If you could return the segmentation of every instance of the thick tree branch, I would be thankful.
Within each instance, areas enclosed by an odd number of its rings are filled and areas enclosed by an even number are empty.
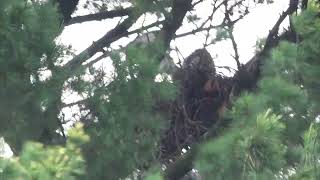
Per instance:
[[[187,11],[191,10],[192,6],[192,0],[174,0],[170,17],[166,17],[166,22],[164,22],[164,26],[162,31],[164,32],[164,42],[166,46],[169,46],[170,42],[174,37],[175,33],[182,24],[184,18],[187,12]]]
[[[113,29],[108,32],[101,38],[79,54],[77,55],[65,65],[64,65],[63,69],[68,70],[65,72],[69,72],[73,70],[78,68],[81,64],[94,55],[98,52],[103,50],[104,47],[108,47],[111,43],[127,35],[128,31],[128,30],[134,23],[137,20],[138,16],[129,16],[129,17],[119,24]]]
[[[116,17],[128,16],[133,13],[133,9],[131,6],[130,8],[120,9],[119,9],[108,11],[101,12],[93,14],[90,14],[82,16],[78,16],[71,18],[72,19],[65,24],[66,26],[78,23],[81,23],[89,21],[98,21],[106,19],[108,19]]]
[[[273,42],[277,40],[277,37],[279,29],[280,26],[285,19],[287,17],[294,12],[290,6],[287,10],[282,13],[277,21],[273,27],[270,31],[267,37],[264,48],[262,51],[262,52],[266,52],[267,51],[271,48],[274,47],[273,44]]]

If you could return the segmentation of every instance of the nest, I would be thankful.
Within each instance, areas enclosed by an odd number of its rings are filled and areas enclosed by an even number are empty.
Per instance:
[[[219,126],[223,113],[229,102],[229,95],[231,91],[231,83],[229,78],[220,76],[216,72],[213,60],[209,53],[204,49],[199,49],[190,55],[184,62],[182,67],[174,74],[173,79],[178,85],[179,93],[176,99],[170,102],[161,102],[157,104],[157,109],[169,119],[169,125],[163,134],[160,143],[160,160],[163,162],[167,162],[181,155],[182,149],[188,149],[193,144],[197,142],[214,126]]]

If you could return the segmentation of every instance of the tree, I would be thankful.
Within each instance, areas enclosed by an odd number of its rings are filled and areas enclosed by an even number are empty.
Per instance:
[[[319,179],[319,101],[320,36],[319,1],[290,1],[287,10],[282,13],[254,57],[245,64],[240,63],[237,45],[233,33],[234,25],[249,13],[250,7],[246,5],[251,0],[214,0],[212,4],[212,14],[206,19],[187,13],[206,0],[165,0],[159,1],[125,0],[87,1],[83,6],[93,8],[97,13],[69,17],[79,5],[77,1],[40,1],[2,0],[0,4],[0,58],[0,99],[0,133],[13,151],[14,157],[0,160],[0,177],[6,179],[165,179],[172,180],[184,178],[223,179]],[[82,52],[74,56],[71,48],[57,43],[56,39],[65,27],[73,24],[96,20],[110,19],[122,17],[116,26]],[[223,40],[230,40],[234,49],[234,59],[238,67],[232,77],[220,75],[210,53],[204,49]],[[174,39],[200,32],[206,32],[205,47],[195,51],[182,62],[175,64],[170,57],[170,51],[179,51],[170,47],[170,42]],[[115,50],[111,45],[124,37],[131,37],[138,34],[138,38],[124,47]],[[155,21],[132,30],[131,28],[142,16],[158,16]],[[109,58],[112,62],[112,74],[108,77],[105,69],[94,66],[98,62]],[[196,29],[180,34],[176,32],[184,23],[199,24]],[[66,120],[64,113],[67,108],[77,108],[77,117]],[[64,103],[68,93],[76,93],[81,99],[71,103]],[[290,17],[290,28],[280,33],[279,28],[286,17]],[[224,12],[221,23],[212,25],[218,12]],[[259,1],[253,3],[272,3],[272,1]]]

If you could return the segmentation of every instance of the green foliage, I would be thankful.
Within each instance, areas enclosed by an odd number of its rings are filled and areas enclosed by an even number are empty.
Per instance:
[[[119,54],[114,54],[112,58],[115,69],[113,81],[105,87],[100,89],[96,89],[94,95],[90,97],[93,109],[99,121],[93,128],[89,128],[88,132],[93,139],[86,148],[89,172],[89,178],[94,179],[115,179],[127,176],[137,168],[148,166],[155,160],[158,146],[157,142],[159,138],[160,130],[163,129],[165,124],[160,115],[154,111],[153,106],[158,99],[164,99],[173,97],[174,93],[172,84],[166,81],[160,82],[155,82],[155,77],[158,71],[154,56],[159,53],[150,53],[150,51],[130,47],[127,51],[126,58],[124,61]],[[155,44],[153,50],[160,49],[159,44]],[[105,97],[105,101],[100,100]]]
[[[54,130],[57,124],[57,119],[47,117],[47,121],[44,120],[44,109],[47,109],[52,99],[57,97],[55,89],[50,87],[53,83],[50,85],[45,85],[41,77],[44,70],[52,70],[53,64],[57,62],[57,53],[64,48],[56,45],[54,41],[59,32],[59,19],[55,9],[51,3],[36,1],[34,3],[18,0],[12,1],[1,1],[0,12],[0,37],[2,40],[0,43],[0,97],[1,101],[0,105],[1,123],[0,134],[5,137],[15,151],[20,151],[23,143],[27,140],[38,140],[44,127],[52,126]]]
[[[18,157],[14,157],[9,159],[0,159],[0,179],[4,179],[17,180],[21,179],[28,180],[50,180],[54,179],[61,180],[69,180],[76,179],[81,175],[85,173],[85,162],[82,156],[80,146],[87,142],[90,138],[83,132],[81,124],[77,126],[69,131],[69,139],[64,147],[62,146],[50,146],[44,147],[41,143],[32,142],[26,143],[21,153]]]
[[[116,179],[129,177],[134,173],[157,164],[158,141],[167,124],[165,120],[155,108],[156,103],[175,97],[176,90],[173,84],[167,80],[156,82],[155,78],[158,74],[158,58],[163,56],[163,44],[159,42],[151,43],[145,49],[128,46],[125,53],[114,53],[111,57],[114,69],[112,79],[106,82],[103,72],[92,68],[88,70],[90,74],[98,77],[91,82],[85,80],[85,69],[74,69],[76,76],[69,79],[65,77],[64,69],[57,66],[64,55],[68,55],[68,49],[55,43],[55,39],[60,32],[59,19],[55,7],[45,1],[1,0],[0,5],[0,89],[0,133],[10,145],[17,156],[9,159],[0,159],[0,179]],[[320,64],[320,32],[319,7],[311,1],[308,9],[292,19],[299,36],[299,43],[281,42],[264,65],[262,72],[263,76],[259,81],[257,90],[253,93],[244,93],[233,104],[233,108],[227,115],[233,120],[231,126],[218,136],[201,145],[195,164],[204,179],[241,179],[245,180],[256,179],[276,179],[283,174],[294,180],[306,179],[311,180],[319,179],[319,123],[314,120],[319,116],[320,100],[319,90]],[[77,126],[67,133],[68,139],[65,145],[53,146],[52,137],[46,137],[50,142],[42,140],[45,130],[54,132],[51,136],[63,136],[57,133],[61,128],[58,123],[61,103],[61,94],[65,87],[80,94],[85,94],[88,98],[81,106],[80,113],[89,112],[90,116],[81,117],[89,122],[83,129]],[[138,0],[130,2],[139,7],[141,12],[147,9],[154,13],[162,12],[166,15],[164,7],[172,1],[153,1]],[[229,38],[225,28],[218,29],[213,43]],[[147,174],[147,179],[154,180],[163,179],[159,168]],[[43,71],[49,71],[52,75],[45,80],[41,79]],[[189,16],[189,21],[198,21],[198,16]],[[99,9],[109,8],[104,4]],[[293,175],[287,172],[293,169]],[[108,2],[125,2],[113,0]]]
[[[312,4],[313,1],[311,1],[309,10],[304,12],[299,16],[294,19],[297,29],[299,33],[303,38],[303,40],[300,44],[298,51],[299,67],[300,72],[302,72],[301,77],[302,80],[306,89],[309,93],[310,97],[315,100],[315,102],[320,102],[320,97],[319,93],[320,83],[318,77],[320,77],[320,70],[319,72],[320,62],[319,58],[320,52],[319,53],[320,45],[318,42],[320,41],[320,34],[319,30],[320,26],[320,21],[318,17],[319,9],[319,4]],[[319,103],[316,103],[316,106],[319,107]]]
[[[196,15],[188,15],[187,18],[188,22],[196,22],[200,20],[200,18]]]
[[[285,127],[279,120],[282,117],[272,114],[269,109],[267,112],[258,115],[254,124],[243,126],[241,130],[234,128],[227,134],[213,141],[209,142],[202,147],[197,164],[201,174],[206,178],[215,177],[215,179],[256,179],[252,177],[266,178],[271,177],[284,165],[283,156],[285,152],[286,148],[281,142],[280,138]]]
[[[40,144],[28,144],[23,147],[24,143],[29,140],[41,141],[49,144],[54,143],[50,138],[62,135],[54,132],[60,129],[57,116],[60,112],[59,105],[64,85],[72,90],[90,96],[86,102],[85,111],[91,111],[90,121],[96,122],[89,127],[85,129],[91,140],[83,148],[87,165],[85,175],[81,178],[104,179],[116,179],[129,176],[135,169],[145,167],[155,160],[158,147],[159,134],[166,124],[161,116],[153,109],[153,105],[159,100],[175,97],[174,85],[168,81],[155,82],[155,77],[158,73],[158,65],[156,61],[162,49],[161,43],[155,43],[144,50],[133,47],[128,48],[125,59],[119,54],[112,55],[113,65],[115,69],[112,81],[109,85],[102,79],[98,79],[93,82],[86,82],[83,77],[85,70],[75,70],[77,76],[70,79],[65,84],[65,72],[57,65],[64,54],[68,53],[66,48],[56,45],[55,39],[59,32],[59,19],[55,9],[50,2],[37,1],[28,3],[16,0],[17,1],[1,1],[0,37],[5,40],[0,42],[0,82],[1,86],[0,95],[1,100],[0,107],[1,120],[0,133],[10,145],[13,151],[20,154],[19,158],[7,162],[3,176],[18,179],[24,176],[31,179],[36,178],[40,179],[79,178],[79,172],[83,173],[83,162],[79,155],[79,140],[68,137],[69,144],[65,147],[55,146],[44,147]],[[43,71],[49,71],[52,75],[45,80],[40,79]],[[23,166],[15,175],[12,168]],[[76,151],[72,157],[74,161],[68,160],[72,150]],[[35,161],[34,167],[25,165],[31,161]],[[91,71],[94,76],[101,71]],[[54,133],[50,135],[44,134],[48,131]],[[139,1],[134,3],[143,3]]]
[[[304,155],[301,158],[301,163],[297,166],[296,170],[297,172],[291,178],[290,176],[290,180],[315,180],[320,178],[319,167],[320,169],[319,160],[320,151],[319,134],[319,124],[317,123],[312,123],[309,128],[304,135],[304,146],[300,153]]]
[[[153,167],[147,174],[145,178],[147,180],[164,180],[161,174],[161,172],[160,167],[155,167],[155,168]]]
[[[217,28],[216,32],[216,36],[215,37],[212,41],[211,43],[213,43],[213,44],[227,39],[229,38],[229,34],[227,29],[225,28]]]

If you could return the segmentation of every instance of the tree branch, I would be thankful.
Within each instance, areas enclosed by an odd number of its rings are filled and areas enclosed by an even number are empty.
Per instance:
[[[128,16],[133,13],[133,8],[131,7],[129,8],[112,10],[110,11],[98,12],[100,13],[91,14],[80,16],[73,17],[72,19],[65,24],[67,26],[78,23],[81,23],[89,21],[98,21],[106,19],[108,19],[116,17]]]
[[[289,7],[287,10],[282,13],[277,21],[273,27],[270,31],[267,37],[265,44],[263,51],[262,49],[263,52],[269,50],[269,49],[274,46],[272,46],[272,42],[277,39],[277,37],[279,29],[280,26],[286,17],[293,13],[292,9]]]
[[[237,44],[234,37],[233,32],[233,25],[232,27],[228,27],[228,31],[233,47],[234,51],[234,55],[233,57],[235,60],[237,64],[238,69],[240,69],[241,65],[240,61],[239,60],[239,56]]]
[[[199,4],[203,2],[205,0],[199,0],[191,5],[193,6],[191,7],[194,7]]]
[[[173,3],[171,14],[171,17],[166,17],[166,22],[165,20],[163,29],[164,35],[164,40],[165,46],[169,46],[170,42],[174,37],[175,33],[182,24],[184,18],[187,12],[188,11],[192,9],[192,0],[174,0]]]
[[[235,60],[237,64],[238,69],[240,69],[241,65],[239,60],[239,56],[237,44],[234,37],[233,32],[234,25],[231,21],[229,14],[228,6],[228,2],[226,0],[225,5],[225,18],[227,22],[228,23],[226,23],[228,27],[227,28],[228,33],[231,40],[234,51],[234,55],[233,57]]]
[[[260,70],[263,63],[271,49],[277,46],[280,40],[285,39],[290,39],[292,35],[292,32],[288,31],[279,36],[278,35],[279,26],[281,25],[285,18],[294,12],[290,6],[287,10],[282,13],[277,21],[271,30],[270,30],[268,35],[264,46],[261,52],[257,53],[254,57],[243,66],[241,68],[235,75],[234,78],[236,83],[234,85],[232,94],[235,96],[239,95],[242,91],[249,90],[251,90],[255,88],[259,79],[260,79],[261,74],[261,70]]]
[[[163,23],[163,21],[157,21],[155,22],[150,24],[137,29],[131,31],[124,34],[123,33],[123,37],[142,32],[143,31],[159,25]],[[81,68],[87,68],[91,66],[97,62],[109,56],[110,54],[110,52],[108,51],[103,51],[103,53],[102,55],[87,63],[82,66],[81,67]],[[72,75],[76,73],[77,71],[78,70],[74,70],[69,72],[69,75]],[[119,48],[121,49],[117,49],[116,51],[120,51],[124,48]],[[78,67],[79,68],[80,68],[80,66]]]
[[[212,25],[208,27],[198,28],[191,31],[175,35],[174,38],[179,38],[190,35],[194,35],[195,34],[203,31],[207,31],[212,29],[225,26],[225,24],[221,24],[217,25]]]
[[[66,104],[63,103],[61,106],[61,109],[68,107],[70,107],[81,104],[86,104],[84,103],[88,100],[87,99],[84,99],[74,102]]]
[[[104,47],[108,47],[111,43],[127,35],[128,31],[128,29],[132,26],[139,16],[129,16],[129,17],[119,24],[113,29],[108,32],[101,38],[79,54],[77,55],[71,60],[66,64],[65,64],[63,68],[66,72],[70,72],[73,70],[78,68],[81,64],[94,55],[98,52],[103,50]]]

